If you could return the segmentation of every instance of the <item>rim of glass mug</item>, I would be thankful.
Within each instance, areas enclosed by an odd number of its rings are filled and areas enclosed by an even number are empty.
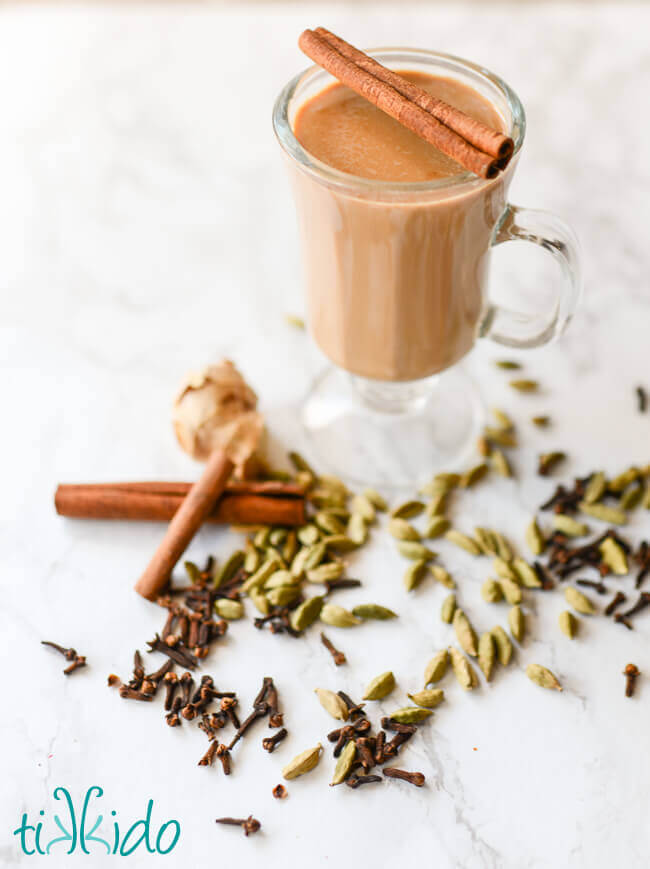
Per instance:
[[[445,192],[463,192],[471,188],[495,183],[499,177],[485,181],[468,170],[454,176],[422,182],[398,182],[363,178],[334,168],[316,158],[302,146],[295,136],[292,125],[299,106],[337,80],[329,73],[318,66],[311,66],[294,77],[279,94],[273,109],[273,126],[277,139],[287,154],[299,163],[304,170],[330,185],[373,195],[380,198],[384,195],[392,198],[401,196],[408,198],[414,194]],[[513,166],[524,140],[526,125],[525,111],[517,95],[504,80],[484,67],[451,54],[429,50],[400,47],[382,47],[366,51],[374,58],[392,68],[426,72],[435,66],[437,71],[450,74],[476,89],[494,105],[506,122],[508,135],[514,140]]]

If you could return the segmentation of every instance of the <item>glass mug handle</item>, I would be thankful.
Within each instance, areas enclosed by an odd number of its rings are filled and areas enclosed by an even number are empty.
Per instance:
[[[537,245],[548,251],[559,264],[562,272],[562,282],[558,285],[553,313],[550,318],[545,314],[526,314],[496,305],[490,305],[480,335],[489,337],[497,343],[514,348],[530,348],[543,345],[562,334],[572,317],[581,293],[581,277],[578,242],[572,229],[561,219],[547,212],[508,205],[498,224],[493,240],[493,246],[512,241],[526,241]],[[531,335],[530,329],[536,329]]]

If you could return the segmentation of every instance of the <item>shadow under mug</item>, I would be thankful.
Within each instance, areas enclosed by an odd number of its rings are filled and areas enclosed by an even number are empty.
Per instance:
[[[304,402],[301,414],[315,453],[324,466],[353,481],[395,487],[410,486],[440,469],[452,469],[470,457],[483,422],[482,404],[473,383],[456,365],[472,348],[477,338],[486,336],[511,348],[538,347],[562,333],[570,320],[581,292],[577,244],[572,230],[556,216],[507,204],[507,193],[524,139],[525,113],[517,96],[501,78],[474,64],[443,53],[388,47],[370,53],[385,66],[457,79],[480,93],[496,108],[516,146],[508,168],[495,179],[483,180],[469,172],[425,182],[394,182],[356,177],[320,161],[303,148],[292,131],[296,115],[303,104],[335,80],[325,71],[315,66],[291,80],[278,97],[273,112],[274,131],[287,156],[298,216],[306,278],[308,319],[312,337],[335,366],[318,379]],[[490,248],[515,239],[531,242],[549,252],[561,266],[562,275],[551,311],[532,315],[491,304],[487,291]]]

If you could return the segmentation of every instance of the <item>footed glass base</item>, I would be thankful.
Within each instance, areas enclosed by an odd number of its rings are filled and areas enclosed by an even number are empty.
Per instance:
[[[459,470],[474,453],[485,415],[478,392],[471,378],[457,367],[439,375],[405,383],[390,383],[359,378],[335,368],[329,368],[316,381],[302,407],[302,418],[319,468],[334,473],[351,483],[394,489],[412,489],[439,471]]]

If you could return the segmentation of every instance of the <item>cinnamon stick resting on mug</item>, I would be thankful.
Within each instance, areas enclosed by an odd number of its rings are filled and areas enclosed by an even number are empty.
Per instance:
[[[54,501],[57,513],[62,516],[85,519],[108,519],[146,521],[171,521],[193,484],[185,482],[126,482],[128,483],[60,484],[57,488]],[[272,525],[299,526],[305,523],[305,499],[303,489],[296,484],[271,481],[229,481],[221,497],[204,521],[213,523],[247,525]]]

